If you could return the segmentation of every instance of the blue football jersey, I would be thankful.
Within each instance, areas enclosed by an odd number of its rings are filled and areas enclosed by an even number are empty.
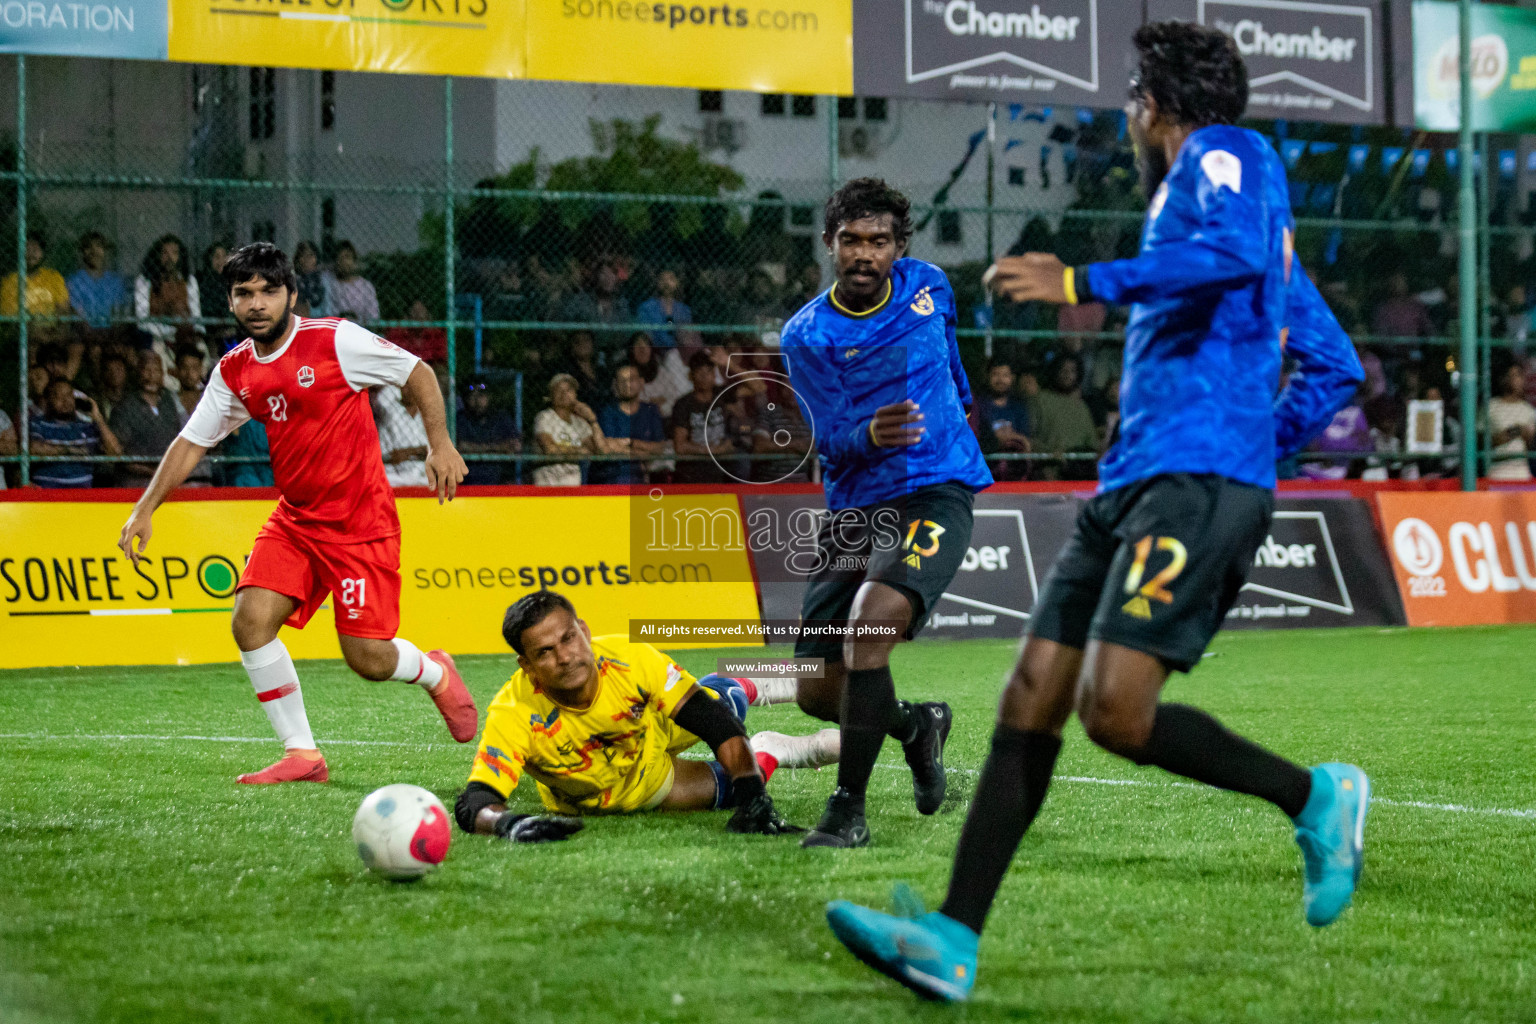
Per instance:
[[[1301,448],[1349,398],[1363,374],[1352,346],[1293,257],[1294,228],[1284,167],[1268,140],[1252,130],[1217,124],[1190,134],[1148,207],[1139,254],[1134,258],[1090,265],[1085,273],[1092,298],[1131,305],[1121,386],[1119,438],[1100,464],[1100,491],[1108,491],[1163,473],[1211,473],[1256,486],[1274,487],[1276,456]],[[1302,367],[1277,399],[1283,344],[1289,344]]]
[[[864,315],[841,312],[825,292],[790,318],[781,335],[781,345],[793,387],[822,458],[824,488],[829,509],[860,507],[893,499],[926,486],[950,482],[978,491],[994,482],[966,417],[973,400],[956,341],[956,309],[952,289],[940,268],[919,260],[904,257],[894,263],[887,300]],[[881,448],[870,443],[869,424],[878,408],[909,399],[918,403],[926,433],[917,444],[902,448]]]

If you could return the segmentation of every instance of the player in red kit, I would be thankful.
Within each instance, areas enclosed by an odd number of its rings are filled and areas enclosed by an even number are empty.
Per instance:
[[[249,338],[222,357],[187,424],[169,448],[123,529],[118,544],[135,565],[151,539],[153,512],[219,441],[252,418],[267,429],[273,474],[282,499],[257,536],[237,589],[232,627],[243,665],[286,754],[263,771],[239,776],[240,783],[327,782],[328,769],[310,731],[295,667],[277,632],[284,623],[301,629],[331,595],[341,649],[348,665],[363,678],[420,684],[429,692],[457,742],[469,742],[478,730],[477,710],[449,654],[439,649],[426,653],[396,634],[399,623],[400,525],[384,469],[367,390],[372,386],[401,386],[420,409],[428,437],[427,477],[440,502],[451,499],[468,469],[448,436],[443,402],[435,376],[417,357],[344,320],[299,318],[292,313],[298,291],[287,255],[269,243],[255,243],[233,253],[223,270],[231,311]]]

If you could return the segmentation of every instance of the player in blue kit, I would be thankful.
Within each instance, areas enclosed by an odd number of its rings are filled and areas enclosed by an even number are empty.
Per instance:
[[[816,564],[803,600],[796,658],[824,658],[824,675],[798,680],[797,703],[810,715],[842,726],[838,784],[804,846],[853,847],[869,843],[864,796],[879,750],[888,734],[902,744],[920,813],[937,812],[946,791],[942,754],[953,717],[943,702],[898,701],[888,661],[894,645],[917,634],[957,571],[970,544],[973,493],[993,483],[966,417],[972,398],[957,346],[955,297],[943,272],[929,263],[902,257],[912,229],[907,198],[881,180],[865,178],[847,182],[826,204],[824,237],[836,265],[836,283],[790,318],[780,341],[792,384],[821,454],[828,510],[817,539]],[[817,626],[853,630],[852,636],[812,635]]]
[[[856,956],[931,999],[965,999],[974,981],[978,936],[1015,851],[1046,795],[1066,720],[1075,709],[1092,741],[1136,763],[1268,800],[1290,817],[1305,865],[1304,904],[1307,922],[1326,926],[1347,907],[1360,875],[1369,783],[1361,769],[1339,763],[1304,769],[1224,729],[1213,717],[1189,705],[1159,702],[1168,674],[1193,668],[1243,585],[1272,516],[1275,460],[1301,449],[1351,396],[1364,373],[1350,343],[1293,257],[1293,226],[1283,165],[1263,136],[1234,126],[1247,103],[1247,72],[1231,39],[1214,29],[1177,21],[1144,25],[1134,36],[1140,59],[1127,112],[1150,202],[1138,257],[1070,269],[1046,253],[1000,260],[991,285],[1015,301],[1128,303],[1132,311],[1127,324],[1119,438],[1101,462],[1099,493],[1087,504],[1035,607],[1026,643],[1003,695],[989,754],[959,843],[948,895],[940,911],[926,915],[907,898],[907,915],[893,917],[838,900],[827,908],[832,929]],[[1283,350],[1299,365],[1276,398]]]

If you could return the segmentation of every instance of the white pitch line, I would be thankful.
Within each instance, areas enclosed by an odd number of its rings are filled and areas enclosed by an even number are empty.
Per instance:
[[[108,741],[195,742],[252,743],[277,743],[276,737],[205,736],[198,735],[114,734],[0,733],[0,739],[95,742]],[[333,739],[317,741],[332,745],[375,747],[395,747],[430,748],[435,744],[415,742]]]
[[[0,733],[0,740],[37,740],[71,742],[121,742],[126,741],[171,742],[273,743],[276,739],[269,737],[141,734],[58,734],[34,732],[30,733]],[[1498,808],[1477,807],[1458,804],[1396,799],[1372,796],[1371,804],[1453,813],[1536,820],[1536,809]],[[1205,789],[1213,788],[1196,783],[1171,781],[1159,782],[1144,780],[1060,775],[1052,781],[1081,784],[1129,787]],[[411,748],[429,748],[443,744],[416,742],[324,738],[316,742],[336,746]],[[948,768],[950,772],[974,776],[979,773],[974,769]],[[904,770],[904,766],[892,764],[879,764],[875,767]]]

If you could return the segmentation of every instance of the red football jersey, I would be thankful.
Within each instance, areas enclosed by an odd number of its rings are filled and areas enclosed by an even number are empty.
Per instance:
[[[296,327],[286,343],[270,356],[259,356],[249,338],[222,357],[181,435],[193,443],[210,448],[251,418],[266,427],[273,475],[282,498],[274,515],[306,534],[334,543],[364,542],[400,533],[392,491],[387,482],[367,388],[374,385],[403,386],[419,359],[347,320],[296,318]]]

